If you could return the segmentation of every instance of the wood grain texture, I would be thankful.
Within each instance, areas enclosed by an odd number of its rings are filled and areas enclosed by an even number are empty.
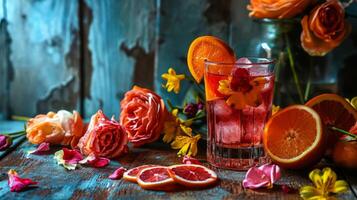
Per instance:
[[[85,107],[85,116],[88,117],[101,107],[108,116],[114,115],[118,116],[119,110],[119,103],[125,92],[132,88],[133,84],[138,84],[144,87],[152,87],[153,79],[154,57],[155,37],[156,15],[156,0],[150,0],[146,1],[136,0],[127,1],[123,0],[106,0],[102,1],[86,0],[85,2],[92,15],[92,20],[87,22],[89,27],[89,33],[88,46],[91,53],[90,66],[92,66],[91,73],[86,73],[87,79],[86,84],[90,81],[88,92],[85,95],[84,103]]]
[[[8,30],[7,31],[8,24],[6,20],[6,17],[7,13],[5,7],[5,0],[0,0],[0,46],[1,44],[0,53],[0,120],[5,118],[8,117],[9,111],[8,103],[9,104],[8,100],[9,92],[8,83],[10,71],[9,52],[9,44],[10,40]]]
[[[121,166],[129,168],[144,164],[151,164],[170,165],[180,163],[181,159],[177,157],[176,152],[171,150],[166,146],[162,144],[154,144],[143,148],[131,149],[130,153],[121,158],[117,161],[113,161],[106,168],[98,169],[87,167],[83,167],[73,171],[68,171],[55,163],[52,154],[59,148],[52,148],[50,155],[26,155],[26,151],[35,147],[26,142],[19,148],[1,160],[0,167],[0,194],[2,198],[9,199],[19,199],[23,198],[30,199],[44,198],[49,199],[141,199],[236,199],[300,199],[298,193],[286,194],[281,191],[280,186],[284,184],[297,189],[304,185],[312,184],[308,179],[308,171],[283,171],[283,178],[271,190],[265,189],[254,190],[244,189],[241,184],[244,177],[245,172],[238,172],[226,170],[216,169],[220,180],[216,186],[210,188],[199,190],[184,190],[177,192],[163,192],[143,190],[138,185],[122,180],[113,181],[107,178],[115,169]],[[6,172],[10,169],[15,169],[21,176],[29,178],[39,182],[38,187],[30,189],[20,193],[10,193],[7,184],[7,179]],[[340,199],[354,199],[353,192],[349,191],[340,197]],[[204,156],[200,155],[200,160],[207,165]]]
[[[203,35],[214,35],[224,40],[228,41],[229,35],[229,27],[230,15],[229,11],[230,1],[224,1],[224,2],[217,0],[187,0],[183,3],[179,1],[161,0],[160,11],[160,19],[158,53],[157,51],[156,58],[157,62],[155,66],[155,88],[158,93],[165,98],[169,98],[175,103],[180,103],[189,89],[189,85],[187,81],[182,82],[182,88],[179,95],[169,94],[160,86],[165,82],[161,78],[161,74],[167,72],[168,68],[171,67],[175,69],[178,73],[185,73],[189,75],[186,58],[188,49],[191,42],[197,37]]]
[[[78,37],[78,19],[77,14],[78,6],[78,2],[69,0],[57,1],[53,0],[49,1],[32,1],[17,0],[13,1],[6,1],[6,7],[8,27],[8,31],[11,38],[10,49],[10,61],[13,68],[13,78],[10,83],[10,108],[12,114],[30,116],[50,110],[67,109],[71,110],[77,108],[79,103],[79,86],[78,71],[79,73],[78,51],[79,44]]]

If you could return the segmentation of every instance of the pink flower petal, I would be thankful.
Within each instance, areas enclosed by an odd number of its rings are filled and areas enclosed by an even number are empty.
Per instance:
[[[61,149],[63,150],[63,160],[67,163],[71,164],[75,164],[79,163],[79,161],[83,160],[83,156],[76,150],[73,150],[66,148]]]
[[[272,185],[278,180],[281,178],[281,172],[280,167],[274,164],[266,164],[261,166],[257,169],[261,170],[269,177],[271,185]]]
[[[16,172],[15,170],[11,169],[8,173],[8,183],[11,192],[19,192],[25,188],[31,185],[35,185],[39,182],[35,182],[30,179],[26,178],[20,178]]]
[[[109,159],[102,157],[98,157],[94,155],[96,154],[91,154],[89,155],[84,159],[78,162],[81,164],[87,164],[91,166],[92,167],[101,168],[106,166],[110,163],[110,159]]]
[[[247,172],[244,180],[243,181],[243,187],[246,188],[257,189],[255,188],[266,187],[271,188],[275,182],[281,178],[281,173],[280,169],[277,165],[273,164],[266,164],[259,167],[254,167],[250,168]]]
[[[125,167],[121,167],[117,169],[107,178],[114,180],[117,180],[122,178],[124,173],[127,169],[123,168]]]
[[[262,171],[255,167],[251,167],[247,172],[244,180],[243,181],[243,187],[245,188],[249,188],[253,189],[263,187],[268,187],[270,183],[270,178]]]
[[[43,154],[41,153],[46,152],[50,150],[50,144],[46,142],[44,142],[39,145],[38,146],[35,150],[32,150],[27,153],[31,154]]]
[[[110,162],[110,160],[106,158],[102,157],[95,157],[97,158],[93,160],[88,162],[90,166],[91,165],[93,167],[97,168],[101,168],[107,166]]]
[[[202,165],[202,163],[198,160],[190,156],[186,155],[183,157],[182,163],[185,164],[193,164]]]

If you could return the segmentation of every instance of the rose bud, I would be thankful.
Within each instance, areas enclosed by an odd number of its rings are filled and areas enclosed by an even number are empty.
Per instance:
[[[247,9],[250,11],[249,16],[251,17],[260,18],[264,18],[283,19],[295,17],[297,15],[303,12],[307,6],[308,6],[314,1],[308,0],[251,0],[249,6],[248,4]]]
[[[77,144],[80,137],[81,138],[83,134],[84,125],[81,117],[78,112],[74,111],[71,113],[65,110],[61,110],[56,113],[50,112],[45,115],[41,114],[35,117],[30,119],[27,123],[26,131],[27,135],[28,141],[33,144],[40,144],[46,142],[51,144],[70,145],[74,148]]]
[[[82,154],[87,156],[91,154],[99,157],[112,158],[116,158],[122,154],[127,152],[127,145],[128,141],[127,134],[125,130],[118,122],[113,119],[109,120],[103,113],[100,109],[97,113],[92,116],[87,130],[83,137],[79,140],[78,146]]]
[[[345,14],[344,9],[341,3],[337,0],[329,0],[324,3],[315,7],[308,16],[304,16],[301,22],[303,30],[301,34],[301,44],[304,49],[308,53],[313,56],[323,56],[327,53],[341,44],[341,43],[348,35],[350,33],[351,27],[345,19]]]
[[[9,136],[0,134],[0,151],[6,150],[8,148],[12,145],[12,138]]]
[[[195,116],[198,111],[198,104],[190,103],[188,104],[184,107],[183,113],[188,117],[191,118]]]
[[[134,88],[126,93],[124,99],[120,102],[121,108],[121,114],[120,121],[127,131],[129,140],[136,147],[140,146],[144,144],[154,142],[159,138],[163,128],[164,121],[166,117],[167,113],[164,103],[160,96],[148,89],[138,87],[134,85]]]

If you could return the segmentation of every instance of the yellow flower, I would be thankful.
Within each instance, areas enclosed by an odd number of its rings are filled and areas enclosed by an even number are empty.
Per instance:
[[[166,143],[168,143],[172,141],[175,137],[175,136],[180,134],[181,130],[180,126],[181,122],[181,120],[177,117],[178,113],[178,109],[173,109],[171,113],[171,117],[170,115],[168,119],[164,124],[164,128],[163,130],[164,134],[163,141]]]
[[[272,105],[272,115],[276,114],[279,110],[280,112],[281,107],[280,109],[280,106]]]
[[[331,194],[336,194],[345,192],[347,191],[349,186],[348,185],[346,181],[342,180],[336,180],[337,178],[336,173],[329,168],[327,167],[322,170],[316,169],[310,172],[309,176],[310,180],[314,183],[314,186],[303,186],[300,190],[300,195],[303,199],[308,200],[315,200],[334,199]]]
[[[229,95],[228,100],[227,98],[226,102],[228,105],[240,110],[244,108],[247,105],[255,107],[260,105],[261,101],[261,97],[260,93],[264,86],[267,82],[267,80],[263,77],[256,78],[249,82],[250,87],[252,88],[248,91],[234,91],[230,86],[230,82],[232,81],[232,77],[230,77],[226,80],[223,80],[219,81],[218,91],[222,94],[225,95]]]
[[[168,73],[163,73],[161,77],[167,81],[166,85],[164,86],[167,90],[169,92],[173,91],[177,94],[179,92],[180,88],[180,81],[184,79],[185,77],[185,75],[181,74],[180,75],[176,75],[175,69],[169,68]]]
[[[350,101],[347,99],[354,108],[357,109],[357,96],[355,97],[353,97]]]
[[[174,141],[171,143],[171,147],[174,149],[180,149],[180,151],[178,153],[179,156],[187,155],[191,156],[195,156],[197,153],[197,143],[201,136],[202,135],[198,134],[192,137],[193,136],[190,136],[180,135],[176,136]]]

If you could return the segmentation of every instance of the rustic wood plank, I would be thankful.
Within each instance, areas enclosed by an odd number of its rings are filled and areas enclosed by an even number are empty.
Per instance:
[[[86,86],[85,103],[85,116],[88,117],[101,107],[108,116],[114,115],[118,116],[119,110],[119,102],[122,98],[124,93],[130,89],[135,84],[151,88],[153,87],[154,52],[155,42],[156,10],[156,0],[150,0],[146,1],[136,0],[127,1],[123,0],[108,0],[100,1],[86,0],[84,5],[87,11],[90,16],[86,22],[89,27],[88,46],[91,58],[84,58],[89,61],[86,66]]]
[[[151,164],[170,165],[180,163],[181,159],[177,157],[176,151],[170,150],[166,144],[158,143],[149,145],[142,148],[130,149],[130,153],[121,158],[117,161],[113,161],[106,168],[98,169],[83,167],[74,171],[67,171],[62,167],[57,165],[54,160],[52,155],[59,147],[52,148],[50,155],[26,155],[26,151],[35,147],[26,142],[19,148],[0,161],[0,196],[5,199],[19,199],[23,198],[30,199],[42,198],[55,199],[113,199],[117,198],[130,199],[140,199],[144,198],[149,199],[255,199],[259,198],[266,199],[300,199],[298,193],[288,194],[283,193],[278,186],[285,184],[295,188],[299,188],[303,185],[307,185],[312,183],[308,180],[308,171],[293,171],[283,170],[283,177],[272,190],[265,189],[255,190],[247,190],[242,188],[242,182],[245,172],[240,172],[225,170],[217,170],[220,180],[217,186],[206,189],[198,190],[184,190],[177,192],[168,192],[149,191],[141,189],[138,185],[122,180],[113,181],[108,179],[108,175],[118,167],[122,166],[129,168],[144,164]],[[10,169],[16,169],[21,176],[31,178],[39,182],[39,187],[35,188],[19,193],[10,193],[7,184],[7,179],[6,172]],[[353,193],[350,191],[339,197],[342,199],[353,199]],[[201,152],[198,158],[206,165],[204,153]]]
[[[203,35],[213,35],[219,37],[224,40],[228,41],[229,37],[230,11],[230,1],[204,0],[187,0],[183,3],[179,1],[161,0],[160,11],[160,17],[159,38],[158,51],[156,56],[155,75],[155,89],[159,94],[165,98],[169,98],[175,103],[180,103],[189,89],[189,85],[187,81],[183,82],[181,91],[179,95],[169,94],[161,87],[163,81],[161,78],[161,74],[167,72],[168,68],[171,67],[175,69],[178,73],[184,73],[189,74],[187,66],[186,57],[189,45],[196,37]]]
[[[6,20],[6,16],[7,14],[4,3],[5,3],[5,0],[0,0],[0,46],[3,48],[0,48],[0,102],[0,120],[4,119],[7,117],[8,113],[8,99],[9,93],[8,95],[9,90],[8,86],[9,72],[10,67],[9,64],[9,40],[10,40],[7,28],[8,24]]]
[[[357,197],[357,177],[355,171],[356,170],[346,169],[341,169],[339,170],[342,175],[341,178],[345,179],[347,182],[348,180],[348,182],[355,197],[356,199]]]
[[[79,102],[79,81],[78,77],[79,73],[79,66],[78,13],[78,2],[70,0],[56,1],[28,1],[17,0],[13,1],[6,1],[7,20],[8,24],[7,29],[11,39],[10,47],[11,55],[1,59],[10,59],[13,75],[10,84],[10,104],[11,114],[31,116],[51,110],[66,109],[73,109],[78,108]]]

